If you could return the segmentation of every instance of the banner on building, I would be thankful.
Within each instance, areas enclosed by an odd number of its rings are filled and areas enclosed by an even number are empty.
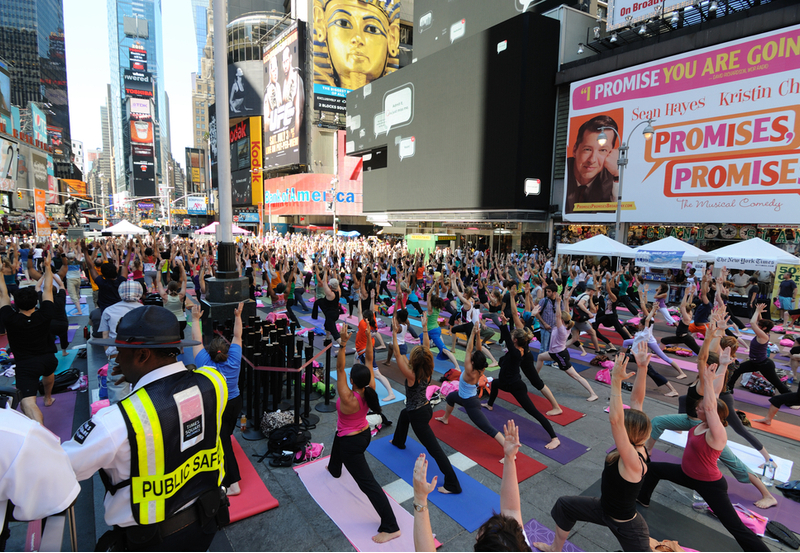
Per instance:
[[[313,48],[314,72],[314,110],[346,113],[346,91],[358,89],[399,68],[400,10],[400,0],[385,0],[367,3],[359,0],[343,0],[335,3],[324,0],[314,0],[313,14],[314,28]],[[358,37],[363,41],[362,52],[352,53],[350,44]],[[366,32],[362,29],[375,29],[371,32]]]
[[[46,156],[36,153],[31,153],[32,169],[32,173],[34,178],[33,182],[34,188],[46,191],[48,187],[47,160]]]
[[[11,112],[11,96],[10,73],[8,66],[4,61],[0,60],[0,114],[10,118]]]
[[[263,157],[261,125],[262,117],[250,117],[250,161],[251,183],[251,202],[258,203],[263,196],[263,182],[262,161]]]
[[[800,266],[796,265],[778,264],[775,269],[775,278],[771,296],[773,299],[778,297],[780,288],[780,283],[785,280],[785,274],[788,273],[791,277],[797,287],[800,288]],[[779,312],[773,301],[771,304],[771,314],[773,318],[778,318]],[[793,309],[799,308],[796,300],[793,305]]]
[[[18,157],[19,145],[14,141],[0,137],[0,190],[10,192],[14,191],[16,187],[18,164]]]
[[[263,103],[264,167],[272,168],[305,163],[305,145],[304,124],[305,88],[303,79],[305,54],[303,26],[297,23],[285,31],[264,48],[263,62],[268,81],[264,94]]]
[[[665,212],[676,223],[737,221],[752,224],[768,221],[779,223],[795,223],[800,209],[800,76],[800,25],[774,31],[572,83],[564,201],[565,221],[609,223],[615,219],[620,137],[629,145],[628,164],[624,172],[622,220],[628,222],[663,221]],[[653,119],[654,134],[648,141],[642,134],[648,119]]]
[[[42,189],[34,189],[34,204],[35,220],[36,234],[39,236],[49,236],[51,233],[51,228],[46,215],[45,204],[46,206],[46,191]]]
[[[202,196],[188,196],[186,200],[187,214],[192,215],[206,215],[207,209],[206,197]]]
[[[683,251],[647,251],[637,250],[635,258],[635,262],[636,266],[644,268],[675,269],[680,269],[682,266]]]
[[[152,76],[149,72],[143,71],[136,71],[128,69],[123,69],[123,81],[126,95],[138,98],[153,98],[153,83]]]
[[[47,118],[43,111],[34,103],[30,101],[29,105],[33,135],[34,139],[44,143],[48,143],[48,129]]]
[[[609,0],[606,30],[611,31],[622,27],[631,26],[654,19],[658,19],[662,15],[690,6],[694,9],[695,3],[691,0]]]

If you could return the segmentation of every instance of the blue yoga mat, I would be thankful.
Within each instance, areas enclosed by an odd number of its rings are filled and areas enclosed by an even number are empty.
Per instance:
[[[502,428],[509,419],[513,419],[519,430],[520,442],[550,458],[562,464],[566,464],[587,452],[590,448],[562,435],[556,434],[561,443],[557,448],[550,450],[544,446],[551,441],[549,435],[539,423],[530,419],[525,415],[514,413],[500,406],[495,403],[493,411],[485,410],[483,411],[490,423],[497,428]]]
[[[417,327],[422,328],[422,323],[419,321],[411,318],[407,321],[411,324]],[[413,308],[414,307],[410,308],[413,309]]]
[[[428,497],[430,501],[469,532],[475,532],[492,514],[500,512],[500,500],[499,495],[458,469],[454,468],[462,489],[462,494],[442,494],[437,491],[432,492]],[[443,484],[444,478],[436,464],[421,444],[409,437],[406,441],[406,449],[401,450],[390,443],[391,435],[387,437],[372,441],[368,449],[370,453],[408,484],[413,486],[413,470],[416,460],[421,453],[426,453],[426,458],[429,460],[427,474],[428,481],[438,475],[437,487]]]
[[[387,396],[389,392],[388,392],[380,381],[376,379],[376,392],[381,399],[380,403],[383,406],[398,402],[405,401],[406,397],[404,394],[397,389],[393,390],[396,399],[387,402],[383,402],[382,398]],[[331,371],[331,381],[337,381],[336,371]],[[349,380],[350,368],[346,368],[345,371]]]
[[[64,357],[60,351],[55,354],[58,360],[58,366],[55,371],[56,376],[57,375],[69,369],[77,355],[78,351],[77,349],[67,350],[67,355]]]

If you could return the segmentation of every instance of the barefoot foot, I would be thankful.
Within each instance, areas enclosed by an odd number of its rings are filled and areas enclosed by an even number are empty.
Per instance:
[[[241,490],[238,482],[231,485],[231,486],[227,488],[226,495],[231,496],[235,496],[240,494]]]
[[[448,419],[447,417],[443,416],[441,417],[436,417],[435,420],[439,421],[446,425],[449,424],[447,419]]]
[[[50,407],[56,400],[56,398],[52,398],[52,396],[49,400],[49,402],[46,398],[44,404],[46,407]]]
[[[456,493],[445,489],[444,486],[442,486],[438,488],[438,492],[444,494],[453,494]]]
[[[388,366],[390,365],[390,361],[386,361],[382,363],[384,366]]]
[[[588,399],[587,397],[587,402],[593,402],[600,398],[595,394],[592,394]]]
[[[551,410],[546,412],[547,417],[548,416],[555,416],[559,415],[563,413],[563,411],[560,407],[555,409],[551,409]]]
[[[491,411],[493,410],[493,406],[492,406],[487,403],[486,404],[482,404],[482,407],[487,409]]]
[[[676,369],[679,371],[679,375],[676,378],[677,380],[681,380],[687,378],[687,374],[681,370],[680,369]]]
[[[765,419],[755,419],[751,422],[755,422],[764,424],[770,426],[772,421],[768,419],[764,418]]]
[[[676,391],[671,391],[669,392],[664,394],[666,398],[667,397],[678,397],[679,395],[680,394]]]
[[[391,533],[382,532],[372,537],[372,540],[376,543],[385,543],[400,536],[401,532],[399,531]]]
[[[385,402],[389,402],[395,400],[396,396],[393,394],[390,396],[388,396],[382,399],[381,401]]]
[[[545,447],[550,450],[557,448],[560,444],[560,440],[556,437],[551,440]]]
[[[555,550],[552,548],[552,544],[546,544],[542,542],[533,542],[533,547],[543,552],[550,552]]]
[[[754,503],[756,507],[761,509],[765,509],[777,506],[778,503],[776,498],[769,493],[769,497],[764,497],[758,501]]]

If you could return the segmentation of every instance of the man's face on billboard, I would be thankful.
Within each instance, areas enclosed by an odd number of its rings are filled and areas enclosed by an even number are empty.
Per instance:
[[[385,69],[388,53],[390,34],[389,22],[385,13],[377,7],[352,0],[333,0],[326,7],[324,17],[330,58],[344,88],[355,89],[381,76]]]
[[[278,68],[277,57],[272,57],[269,61],[269,66],[270,80],[273,84],[278,82]]]
[[[581,185],[586,185],[590,184],[603,168],[605,161],[611,150],[610,141],[606,141],[606,144],[601,146],[598,142],[599,132],[585,132],[581,141],[573,151],[575,176],[577,183]]]
[[[292,65],[292,57],[288,47],[282,52],[282,60],[284,76],[287,78],[289,77]]]

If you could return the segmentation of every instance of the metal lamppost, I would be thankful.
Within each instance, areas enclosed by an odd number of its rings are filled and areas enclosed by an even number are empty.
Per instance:
[[[598,137],[597,141],[600,146],[604,146],[608,140],[605,130],[612,130],[620,140],[619,155],[617,163],[619,170],[619,178],[617,196],[615,233],[616,240],[623,244],[627,241],[626,237],[621,237],[620,233],[621,229],[622,191],[623,191],[623,172],[628,163],[628,153],[630,138],[635,130],[641,125],[647,124],[642,133],[646,140],[650,139],[654,133],[652,123],[656,120],[652,118],[641,122],[634,127],[631,131],[628,142],[624,142],[622,137],[614,127],[604,126],[597,129],[600,133]]]

